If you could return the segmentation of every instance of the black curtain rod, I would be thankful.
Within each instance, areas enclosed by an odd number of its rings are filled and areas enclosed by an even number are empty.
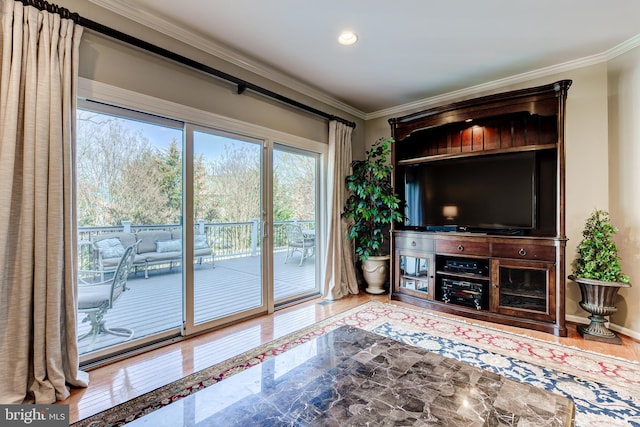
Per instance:
[[[71,12],[67,9],[43,0],[19,0],[26,6],[32,6],[38,9],[61,15],[64,19],[70,19],[79,25],[102,34],[171,60],[194,69],[227,81],[236,85],[238,94],[242,94],[247,90],[257,93],[329,120],[335,120],[353,128],[357,127],[355,123],[345,119],[322,111],[262,87],[251,83],[219,70],[142,40],[91,20],[82,17],[77,13]]]

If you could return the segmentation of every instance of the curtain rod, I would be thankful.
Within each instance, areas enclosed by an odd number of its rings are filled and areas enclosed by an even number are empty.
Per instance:
[[[77,13],[71,12],[67,9],[43,0],[16,0],[27,6],[32,6],[38,9],[57,14],[66,19],[70,19],[79,25],[107,36],[134,46],[189,67],[237,85],[237,94],[241,94],[248,90],[284,103],[328,120],[335,120],[353,128],[357,127],[355,123],[340,117],[325,112],[239,78],[163,48],[83,17]]]

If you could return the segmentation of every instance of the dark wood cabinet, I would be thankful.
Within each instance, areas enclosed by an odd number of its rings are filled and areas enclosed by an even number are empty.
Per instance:
[[[392,256],[390,298],[437,310],[479,319],[549,332],[561,336],[566,336],[565,315],[565,201],[564,118],[565,100],[571,81],[565,80],[548,85],[498,94],[439,107],[389,120],[395,141],[392,154],[394,170],[391,184],[404,201],[416,195],[405,194],[408,169],[421,164],[433,164],[446,169],[448,160],[497,156],[503,164],[522,162],[522,153],[533,153],[533,200],[529,209],[533,216],[530,224],[516,229],[477,229],[448,225],[445,219],[431,227],[428,221],[418,225],[407,222],[394,224],[392,228]],[[504,200],[498,200],[499,210],[517,209],[516,201],[505,194]],[[423,200],[418,203],[424,210],[427,203],[435,204],[433,200]],[[461,177],[471,184],[475,177],[471,174]],[[446,211],[442,205],[437,205],[436,210]],[[413,175],[422,169],[410,169]],[[428,176],[442,178],[446,174]],[[418,197],[433,197],[430,193]]]
[[[556,319],[555,282],[555,264],[551,262],[536,262],[497,258],[491,260],[491,311],[497,313],[545,322],[554,323]]]
[[[454,232],[420,232],[396,230],[394,234],[394,257],[392,263],[391,298],[427,308],[478,319],[543,331],[564,337],[567,333],[564,318],[564,286],[557,267],[565,246],[564,240],[556,238],[508,236],[479,236]]]

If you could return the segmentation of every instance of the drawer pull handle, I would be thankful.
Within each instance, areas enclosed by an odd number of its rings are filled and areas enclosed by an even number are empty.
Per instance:
[[[417,245],[416,241],[412,241],[411,244],[412,247],[415,247]]]
[[[460,253],[461,252],[464,250],[464,247],[461,245],[458,245],[457,249]]]
[[[521,248],[518,253],[519,255],[525,257],[527,253],[525,249],[523,248]]]

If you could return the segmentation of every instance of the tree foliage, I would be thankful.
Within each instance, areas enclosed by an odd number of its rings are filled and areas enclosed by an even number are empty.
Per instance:
[[[261,206],[261,194],[260,171],[261,147],[257,145],[249,145],[238,148],[226,147],[223,153],[212,160],[212,170],[211,183],[214,197],[219,200],[219,222],[243,222],[261,218],[260,212]]]
[[[616,282],[629,283],[629,277],[622,273],[621,268],[621,264],[616,244],[613,238],[618,229],[611,224],[608,213],[603,210],[594,210],[587,220],[582,234],[583,238],[578,246],[578,255],[573,264],[573,276],[576,278],[590,279],[611,282]]]
[[[124,219],[136,224],[175,224],[181,222],[183,187],[183,157],[179,137],[173,136],[167,140],[157,140],[165,134],[159,132],[153,136],[140,131],[133,131],[125,120],[115,117],[78,109],[77,148],[77,201],[80,226],[103,226],[120,225]],[[193,161],[194,220],[209,222],[244,222],[261,217],[261,168],[262,146],[254,143],[232,143],[211,155],[196,154]],[[273,179],[275,220],[315,219],[315,163],[305,161],[306,157],[290,153],[277,157]]]
[[[170,212],[176,219],[180,216],[182,201],[182,154],[175,139],[171,141],[167,152],[159,152],[157,156],[154,160],[155,164],[151,169],[156,169],[159,180],[157,183],[160,193],[164,195],[162,199],[165,205],[161,207],[163,211]]]
[[[140,133],[135,133],[126,128],[121,121],[111,117],[82,111],[78,119],[77,150],[77,198],[80,226],[118,224],[124,220],[130,220],[135,223],[146,223],[152,219],[163,221],[177,220],[173,212],[150,212],[144,208],[153,205],[168,205],[168,195],[163,194],[157,184],[161,179],[160,172],[155,166],[162,154]]]
[[[315,158],[285,151],[275,151],[274,156],[274,173],[273,181],[274,217],[274,221],[305,220],[311,220],[315,218],[316,198],[315,184],[316,180],[316,171]]]
[[[402,214],[398,211],[400,200],[393,190],[391,184],[391,177],[392,167],[388,162],[390,151],[390,144],[395,141],[391,138],[380,138],[373,145],[371,149],[366,152],[366,159],[352,162],[353,173],[346,178],[346,188],[351,193],[345,204],[342,216],[350,220],[348,236],[355,241],[356,253],[362,261],[366,260],[371,256],[381,255],[384,249],[385,231],[390,223],[402,220]]]

